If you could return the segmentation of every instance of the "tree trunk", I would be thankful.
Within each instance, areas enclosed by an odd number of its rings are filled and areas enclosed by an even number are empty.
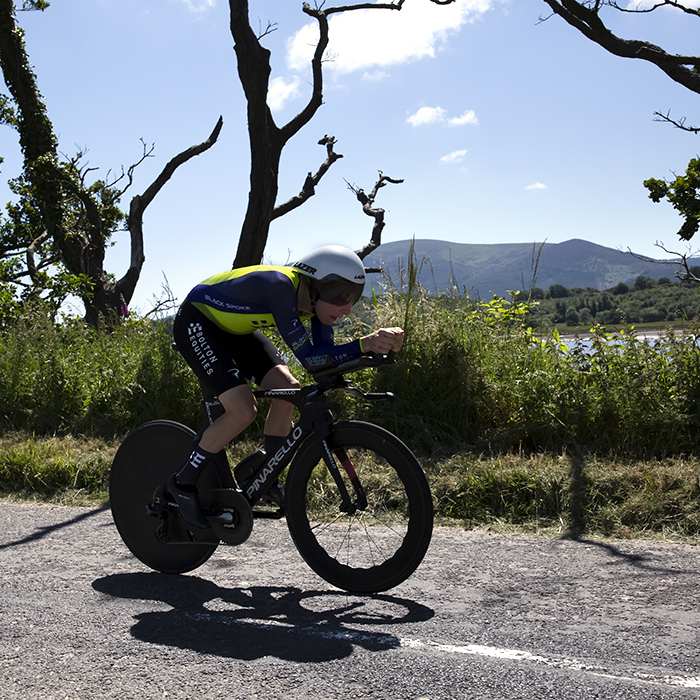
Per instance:
[[[233,267],[257,264],[261,261],[267,240],[270,223],[278,192],[279,164],[283,143],[267,103],[267,97],[270,73],[270,52],[261,46],[250,26],[247,0],[229,0],[232,35],[234,39],[240,80],[247,100],[248,127],[251,156],[250,188],[248,206],[240,235],[239,244]]]

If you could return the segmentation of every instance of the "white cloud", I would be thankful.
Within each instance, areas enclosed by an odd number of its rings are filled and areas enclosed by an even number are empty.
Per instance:
[[[216,0],[181,0],[187,7],[189,9],[196,12],[203,12],[209,9],[214,7],[216,4]]]
[[[420,126],[425,124],[438,123],[442,123],[445,119],[446,111],[439,106],[437,107],[422,107],[414,114],[408,117],[407,121],[413,126]]]
[[[363,74],[362,79],[369,82],[378,82],[387,78],[391,75],[384,71],[378,70],[370,72],[368,71]]]
[[[341,74],[400,64],[427,57],[433,57],[443,44],[466,23],[472,21],[485,12],[494,4],[495,0],[459,0],[449,5],[442,6],[429,2],[408,3],[399,11],[376,9],[349,11],[331,17],[329,21],[329,47],[327,53],[332,59],[325,65],[326,69]],[[306,25],[289,40],[287,60],[290,68],[296,71],[307,70],[318,39],[318,26],[315,21]]]
[[[544,190],[548,189],[547,185],[544,184],[539,182],[535,182],[525,187],[525,190]]]
[[[421,107],[415,114],[411,115],[407,118],[407,122],[415,127],[427,124],[441,124],[455,127],[469,124],[478,125],[478,118],[473,110],[466,110],[461,117],[448,118],[446,110],[438,106],[436,107]]]
[[[449,164],[454,163],[458,163],[462,162],[467,152],[466,148],[462,150],[457,150],[447,155],[440,158],[440,163]]]
[[[283,77],[278,77],[271,80],[269,85],[267,101],[271,110],[279,110],[285,105],[287,101],[296,97],[299,93],[299,89],[300,81],[294,77],[288,84]]]
[[[452,118],[448,120],[449,126],[461,126],[467,124],[478,124],[478,118],[473,110],[466,110],[462,116],[456,118]]]

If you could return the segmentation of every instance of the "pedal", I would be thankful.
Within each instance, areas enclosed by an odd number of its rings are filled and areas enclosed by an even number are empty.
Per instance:
[[[178,507],[165,487],[161,485],[154,491],[151,502],[146,507],[147,516],[158,518],[161,522],[154,534],[157,539],[163,544],[180,546],[182,545],[217,544],[221,538],[219,534],[210,530],[201,530],[194,528],[180,516]],[[230,514],[226,514],[225,522],[231,518]]]
[[[164,486],[160,486],[154,491],[151,502],[147,504],[146,511],[148,516],[160,519],[165,519],[167,512],[167,507],[164,507],[164,504],[167,504],[167,500],[164,496]]]

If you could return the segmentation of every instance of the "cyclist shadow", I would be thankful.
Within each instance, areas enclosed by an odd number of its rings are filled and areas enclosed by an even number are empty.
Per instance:
[[[290,661],[316,663],[349,657],[357,645],[374,652],[399,647],[400,639],[393,634],[377,632],[362,627],[420,622],[433,618],[434,610],[413,601],[383,594],[359,597],[339,591],[304,591],[291,587],[252,586],[243,588],[223,588],[210,581],[196,577],[149,573],[113,574],[93,581],[93,589],[116,598],[157,601],[168,605],[171,609],[144,612],[135,616],[137,621],[131,629],[132,636],[144,642],[191,650],[202,653],[250,661],[267,655]]]

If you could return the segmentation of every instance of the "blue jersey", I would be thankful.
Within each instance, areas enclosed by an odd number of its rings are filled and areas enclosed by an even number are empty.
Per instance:
[[[259,329],[275,327],[306,370],[313,371],[357,358],[363,354],[359,340],[340,345],[334,345],[333,328],[323,324],[313,315],[299,313],[297,292],[301,281],[301,272],[291,267],[261,265],[235,269],[211,277],[196,285],[186,299],[222,330],[232,334],[249,334]],[[303,321],[310,319],[311,331],[310,336]]]

